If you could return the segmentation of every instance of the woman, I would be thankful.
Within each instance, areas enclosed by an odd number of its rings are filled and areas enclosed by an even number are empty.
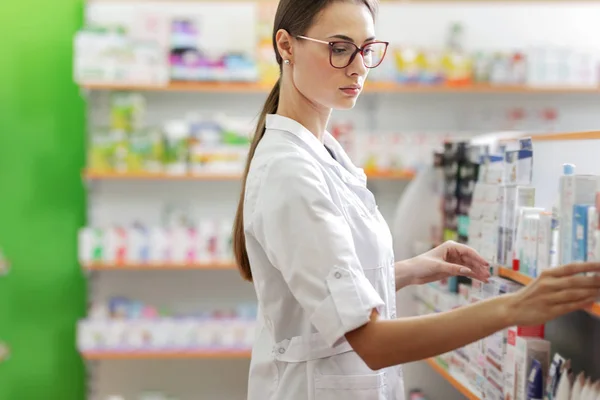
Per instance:
[[[252,355],[248,396],[249,400],[314,399],[322,400],[345,399],[402,399],[404,395],[400,364],[422,359],[450,351],[485,337],[508,326],[541,324],[558,316],[591,305],[600,290],[600,278],[583,276],[579,273],[600,270],[597,264],[572,265],[551,270],[521,291],[437,315],[396,320],[395,291],[405,286],[429,282],[460,274],[486,281],[489,276],[486,262],[473,250],[450,241],[414,259],[394,262],[391,235],[366,184],[364,172],[353,165],[339,144],[325,129],[332,109],[348,109],[354,106],[369,69],[378,65],[385,54],[387,43],[376,40],[374,30],[375,0],[281,0],[275,19],[273,42],[282,75],[270,94],[263,110],[251,148],[234,230],[234,250],[244,278],[254,282],[259,306],[257,337]]]

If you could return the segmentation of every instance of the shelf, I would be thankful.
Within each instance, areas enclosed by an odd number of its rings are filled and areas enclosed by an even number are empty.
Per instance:
[[[480,400],[480,395],[475,394],[474,390],[470,389],[468,385],[455,377],[438,362],[432,358],[426,360],[425,359],[426,363],[447,381],[463,395],[466,399],[471,400]]]
[[[94,171],[88,170],[83,172],[83,177],[88,180],[170,180],[193,181],[237,181],[241,179],[241,175],[236,173],[216,173],[194,174],[177,174],[159,173],[137,172],[128,172]]]
[[[210,263],[182,264],[154,263],[150,264],[115,264],[93,263],[83,263],[82,268],[89,271],[159,271],[182,270],[233,270],[237,269],[235,263],[229,262],[212,262]]]
[[[538,87],[519,85],[503,85],[481,84],[457,85],[446,84],[438,85],[406,84],[401,84],[393,82],[367,82],[364,88],[364,92],[369,93],[491,93],[514,93],[518,94],[537,93],[554,93],[558,94],[581,93],[600,93],[600,87],[580,87],[558,86]],[[140,85],[120,83],[87,83],[80,85],[86,90],[146,91],[181,92],[233,93],[268,93],[271,89],[272,85],[261,83],[247,82],[182,82],[174,81],[162,86],[156,85]]]
[[[508,268],[500,267],[498,270],[498,276],[509,279],[524,285],[528,285],[535,279],[519,272],[512,270]],[[586,310],[589,314],[600,318],[600,304],[596,302],[591,309]]]
[[[578,132],[556,133],[544,134],[530,135],[533,141],[561,141],[584,140],[596,140],[600,139],[600,131],[589,131],[587,132]]]
[[[534,279],[533,278],[521,273],[508,268],[500,267],[499,270],[499,276],[505,278],[510,279],[521,284],[526,285],[530,284]]]
[[[173,360],[196,359],[249,359],[251,355],[251,350],[217,350],[213,351],[205,350],[199,350],[195,351],[87,351],[81,353],[83,358],[88,361],[109,360]]]
[[[415,177],[416,173],[412,171],[408,170],[404,171],[380,172],[366,172],[367,177],[371,180],[411,180]]]
[[[170,180],[193,181],[241,181],[241,175],[233,173],[229,174],[225,173],[188,174],[174,175],[176,174],[137,172],[127,172],[125,173],[117,172],[84,171],[83,176],[86,180]],[[379,172],[367,173],[368,179],[379,180],[412,180],[416,174],[412,171],[396,171],[394,172]]]
[[[88,83],[81,85],[81,87],[90,90],[121,91],[153,91],[176,92],[197,92],[220,93],[268,93],[271,89],[273,85],[266,85],[261,83],[249,82],[196,82],[174,81],[164,85],[142,85],[122,83]]]

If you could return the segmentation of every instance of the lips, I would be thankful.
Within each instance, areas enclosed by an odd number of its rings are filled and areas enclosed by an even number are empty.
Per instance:
[[[351,85],[344,87],[340,88],[340,91],[345,95],[351,97],[356,97],[360,94],[361,88],[361,86],[357,84],[353,84],[355,85]]]
[[[352,85],[340,88],[342,90],[358,90],[360,91],[362,87],[360,86],[362,85],[354,84],[356,85]]]

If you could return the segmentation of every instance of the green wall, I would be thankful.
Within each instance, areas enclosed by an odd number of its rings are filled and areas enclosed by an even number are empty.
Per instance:
[[[0,245],[14,266],[10,274],[0,278],[0,340],[8,342],[12,351],[11,358],[0,365],[0,400],[81,400],[85,398],[85,369],[75,347],[75,322],[85,313],[85,280],[77,264],[76,231],[85,221],[85,196],[80,176],[84,161],[84,103],[72,79],[72,39],[82,20],[82,0],[1,0],[0,8]]]

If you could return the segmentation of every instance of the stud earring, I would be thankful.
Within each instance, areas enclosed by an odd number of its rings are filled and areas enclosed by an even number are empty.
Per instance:
[[[291,61],[290,63],[290,60],[286,59],[285,61],[284,59],[284,64],[289,65],[290,65]]]

